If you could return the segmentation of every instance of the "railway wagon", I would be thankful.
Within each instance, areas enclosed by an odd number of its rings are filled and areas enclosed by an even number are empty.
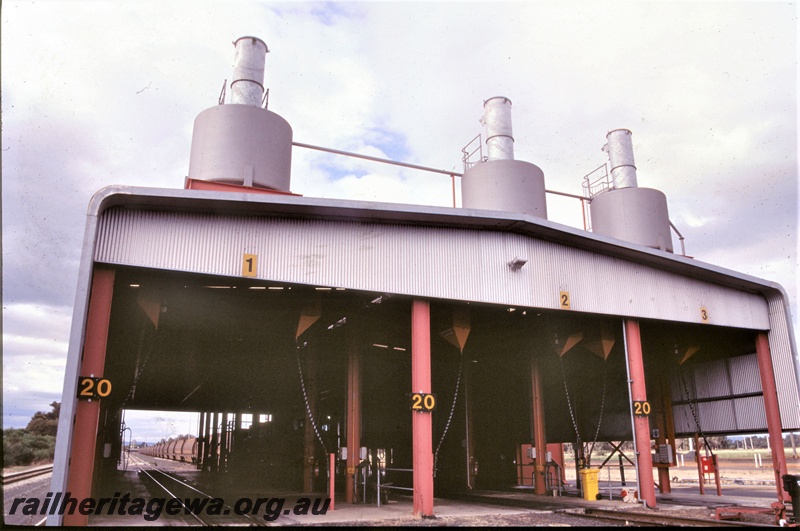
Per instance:
[[[193,436],[187,436],[160,442],[153,445],[142,448],[140,452],[146,455],[183,462],[195,463],[197,452],[197,439]]]

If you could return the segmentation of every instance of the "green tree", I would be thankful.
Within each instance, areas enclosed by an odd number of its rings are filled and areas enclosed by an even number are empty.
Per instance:
[[[43,436],[55,436],[57,431],[57,427],[60,410],[60,402],[55,401],[50,404],[52,411],[47,413],[40,411],[35,413],[25,429],[31,434]]]
[[[3,466],[24,466],[37,463],[52,462],[54,454],[55,444],[55,437],[50,435],[39,435],[33,434],[24,429],[16,429],[10,428],[3,430]]]
[[[52,411],[48,412],[36,412],[31,419],[25,429],[15,429],[11,428],[3,430],[3,466],[23,466],[40,463],[53,462],[58,418],[60,411],[60,402],[55,401],[50,404]]]

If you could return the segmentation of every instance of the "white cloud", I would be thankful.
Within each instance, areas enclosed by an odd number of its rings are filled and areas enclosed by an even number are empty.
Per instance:
[[[143,442],[154,443],[164,439],[174,438],[183,435],[197,435],[199,417],[198,413],[187,412],[157,411],[125,410],[124,419],[126,426],[131,429],[130,437],[139,443]]]
[[[72,313],[71,308],[32,304],[10,304],[3,307],[3,404],[4,426],[9,427],[24,427],[36,410],[49,411],[48,404],[54,400],[61,400],[61,389],[63,385],[68,340]]]

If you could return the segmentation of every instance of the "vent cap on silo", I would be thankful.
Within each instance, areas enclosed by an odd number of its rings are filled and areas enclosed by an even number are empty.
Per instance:
[[[633,153],[632,140],[632,134],[630,130],[626,129],[615,129],[606,134],[607,144],[603,146],[603,150],[608,153],[612,184],[612,188],[633,188],[638,187],[636,169]]]
[[[265,56],[269,51],[265,42],[255,37],[242,37],[233,42],[235,50],[233,76],[231,84],[231,103],[261,106],[264,91]]]
[[[487,156],[488,160],[514,160],[514,142],[511,117],[511,100],[505,97],[499,96],[484,101],[484,114],[480,121],[486,126],[486,134]]]
[[[264,81],[265,59],[269,47],[259,38],[247,36],[234,41],[235,53],[234,57],[233,80],[230,85],[230,103],[217,105],[201,112],[195,120],[192,141],[188,175],[189,179],[221,182],[286,192],[290,191],[291,172],[292,130],[287,121],[277,114],[261,106],[264,99]]]

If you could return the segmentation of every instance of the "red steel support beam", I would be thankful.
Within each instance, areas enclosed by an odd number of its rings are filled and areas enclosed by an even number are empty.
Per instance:
[[[432,426],[431,413],[422,411],[412,411],[413,465],[413,508],[415,516],[420,515],[427,517],[433,516],[433,496],[434,492],[433,477]],[[430,324],[430,306],[428,301],[414,300],[412,304],[411,326],[412,386],[412,393],[431,393],[431,347]]]
[[[787,474],[786,458],[782,436],[782,429],[777,392],[768,338],[766,333],[760,331],[756,338],[756,351],[766,413],[769,441],[772,455],[772,459],[778,497],[779,501],[790,501],[791,499],[783,488],[782,476]]]
[[[534,489],[535,494],[540,495],[545,495],[545,479],[544,475],[545,471],[547,444],[545,432],[543,396],[542,389],[541,375],[538,358],[532,355],[531,360],[532,411],[532,416],[534,443],[536,450],[535,460],[536,458]]]
[[[703,471],[702,458],[703,457],[700,452],[700,447],[699,434],[695,432],[694,437],[695,452],[695,456],[699,477],[699,490],[701,495],[704,495],[705,486],[705,479]]]
[[[648,507],[656,507],[655,489],[653,479],[653,467],[651,451],[649,420],[647,416],[634,416],[634,437],[638,454],[636,462],[640,493],[640,499],[644,500]],[[624,324],[626,335],[626,343],[632,401],[646,402],[647,399],[640,328],[637,320],[625,320]]]
[[[348,357],[347,378],[347,411],[346,426],[347,458],[345,503],[355,503],[354,490],[356,468],[360,461],[359,456],[361,428],[361,375],[360,358],[355,330],[351,330],[348,340],[347,353]]]
[[[329,478],[329,490],[330,506],[330,510],[335,510],[335,475],[336,467],[335,462],[336,454],[332,453],[329,456],[329,464],[328,468]]]
[[[80,376],[103,377],[115,275],[115,270],[95,265],[93,276],[87,317]],[[77,404],[74,420],[73,437],[68,468],[67,491],[72,497],[80,500],[92,497],[92,483],[95,461],[100,405],[99,400],[80,400]],[[77,510],[74,514],[64,514],[63,526],[88,526],[88,515],[83,515]]]
[[[655,439],[657,445],[669,444],[672,443],[673,451],[673,455],[675,455],[674,444],[674,433],[671,440],[669,426],[671,426],[672,407],[668,384],[665,380],[665,371],[658,380],[656,386],[658,407],[654,408],[656,419],[656,427],[659,433]],[[670,473],[670,469],[663,463],[659,463],[658,470],[658,482],[660,493],[671,493]]]

